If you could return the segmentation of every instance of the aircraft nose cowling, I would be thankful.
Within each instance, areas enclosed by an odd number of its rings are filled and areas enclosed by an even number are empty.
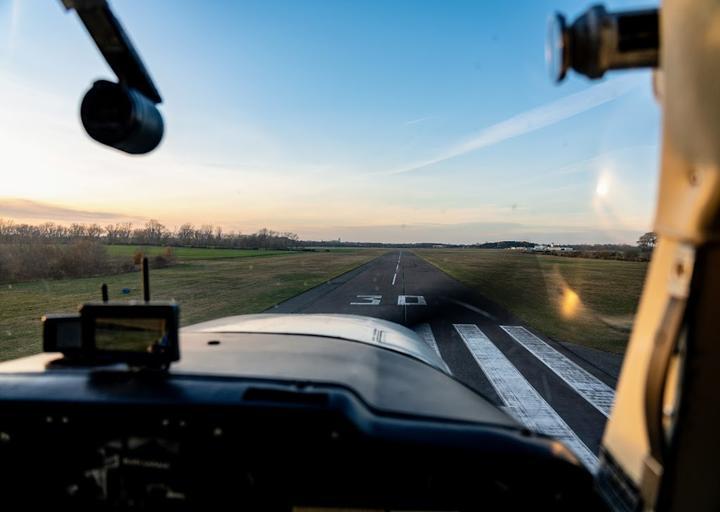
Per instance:
[[[396,323],[376,318],[356,315],[324,314],[257,314],[226,317],[185,327],[184,330],[199,332],[234,332],[321,336],[370,344],[403,353],[429,364],[446,373],[450,373],[444,361],[414,331]]]

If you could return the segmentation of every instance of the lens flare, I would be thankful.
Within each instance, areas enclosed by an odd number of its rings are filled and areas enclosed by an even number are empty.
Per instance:
[[[609,192],[610,188],[610,180],[608,174],[604,174],[599,177],[596,185],[595,192],[597,197],[603,198],[607,196]]]
[[[577,293],[570,288],[566,287],[563,291],[561,302],[561,312],[564,318],[570,318],[574,317],[577,313],[580,305],[580,299]]]

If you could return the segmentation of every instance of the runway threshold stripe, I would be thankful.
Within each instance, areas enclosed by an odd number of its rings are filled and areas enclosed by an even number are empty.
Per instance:
[[[423,323],[415,326],[415,332],[435,351],[438,356],[441,356],[437,343],[431,328],[428,323]]]
[[[454,324],[454,327],[499,396],[505,404],[509,413],[528,428],[555,438],[567,445],[590,470],[594,471],[597,465],[597,458],[587,447],[557,413],[530,384],[517,369],[475,324]]]
[[[614,390],[601,381],[522,326],[500,326],[505,332],[543,363],[606,417],[609,417],[614,399]]]
[[[430,324],[426,323],[416,325],[414,329],[416,333],[420,336],[427,345],[431,347],[434,351],[440,358],[442,361],[442,356],[431,328]],[[443,360],[445,367],[450,374],[451,372],[447,365]]]

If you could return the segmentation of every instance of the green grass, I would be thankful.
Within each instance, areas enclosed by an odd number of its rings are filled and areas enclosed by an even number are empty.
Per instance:
[[[180,304],[182,326],[222,316],[257,313],[366,262],[385,251],[360,250],[353,252],[288,252],[268,258],[220,258],[200,260],[196,259],[151,272],[151,291],[154,299],[174,299]],[[101,283],[108,283],[110,300],[140,299],[141,295],[140,272],[101,277],[38,281],[5,285],[0,288],[0,360],[28,355],[41,350],[41,332],[40,317],[46,312],[74,312],[83,302],[99,300]],[[131,292],[128,296],[121,293],[122,288],[129,288]]]
[[[637,307],[648,263],[537,255],[504,250],[432,249],[414,251],[420,256],[492,301],[506,308],[521,320],[539,332],[556,340],[567,341],[621,354],[626,346],[633,317]]]
[[[183,261],[229,258],[263,257],[268,256],[288,255],[288,251],[278,250],[226,249],[228,248],[204,248],[182,247],[172,247],[172,250],[178,260]],[[123,258],[132,258],[136,251],[141,251],[147,256],[153,256],[162,254],[166,251],[166,247],[159,246],[115,245],[107,245],[108,254],[112,257]]]

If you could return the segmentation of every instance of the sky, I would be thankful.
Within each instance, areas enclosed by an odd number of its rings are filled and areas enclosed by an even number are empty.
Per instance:
[[[79,101],[94,80],[114,77],[74,13],[66,12],[58,0],[0,0],[0,218],[29,222],[144,222],[153,217],[172,229],[185,222],[221,225],[224,229],[251,232],[263,227],[297,233],[303,239],[362,241],[471,243],[512,239],[562,243],[633,242],[652,226],[657,185],[660,119],[648,71],[613,72],[598,82],[571,75],[560,87],[550,82],[544,52],[548,16],[559,10],[572,19],[588,6],[581,2],[526,0],[510,2],[448,1],[248,1],[224,2],[115,0],[110,3],[135,44],[162,95],[166,132],[161,146],[148,156],[130,156],[95,143],[85,133],[79,121]],[[653,3],[607,2],[609,9],[652,6]]]

